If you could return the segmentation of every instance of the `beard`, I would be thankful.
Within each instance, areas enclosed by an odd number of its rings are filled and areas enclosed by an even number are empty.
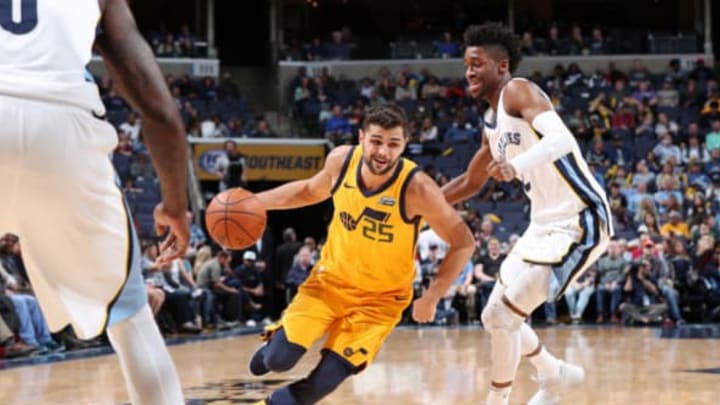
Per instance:
[[[374,161],[372,156],[364,158],[364,162],[368,168],[369,171],[374,175],[381,176],[389,172],[394,169],[398,162],[399,158],[391,162],[389,160],[383,168],[378,168],[375,166],[376,162]]]

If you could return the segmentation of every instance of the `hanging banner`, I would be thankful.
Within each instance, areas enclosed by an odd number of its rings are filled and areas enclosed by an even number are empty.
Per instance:
[[[243,139],[233,139],[237,144],[238,151],[245,158],[247,181],[267,180],[272,181],[285,181],[302,179],[310,177],[316,173],[324,166],[325,158],[330,146],[328,142],[321,140],[273,139]],[[224,144],[227,139],[189,139],[192,146],[196,173],[199,180],[219,180],[216,170],[216,163],[219,157],[225,154]]]

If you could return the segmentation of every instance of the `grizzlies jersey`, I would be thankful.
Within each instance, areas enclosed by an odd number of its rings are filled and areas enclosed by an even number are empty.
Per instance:
[[[378,189],[371,191],[365,188],[361,181],[362,147],[356,146],[349,152],[333,190],[334,213],[329,227],[327,241],[322,250],[321,258],[313,271],[318,277],[325,278],[334,283],[373,293],[406,292],[411,288],[415,275],[414,254],[420,218],[407,218],[405,211],[405,195],[409,182],[419,169],[413,162],[401,158],[389,180]]]
[[[104,115],[104,108],[95,85],[86,81],[85,74],[85,67],[90,61],[92,48],[95,38],[97,25],[101,15],[98,0],[0,0],[0,76],[0,95],[32,99],[69,104]]]
[[[531,201],[531,222],[545,224],[576,217],[586,208],[605,224],[608,235],[612,233],[610,212],[605,193],[591,173],[581,153],[579,146],[575,143],[571,152],[557,160],[538,165],[523,173],[518,173],[517,177],[522,183],[525,191]],[[488,116],[492,114],[492,110],[488,110],[486,114],[484,130],[494,160],[509,160],[531,148],[540,141],[542,134],[537,133],[525,120],[506,114],[503,105],[503,89],[500,94],[494,126]]]

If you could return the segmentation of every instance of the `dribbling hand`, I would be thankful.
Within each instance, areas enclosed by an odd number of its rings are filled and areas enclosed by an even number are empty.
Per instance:
[[[516,176],[516,170],[511,164],[504,160],[500,161],[493,160],[488,166],[487,170],[490,176],[499,181],[504,181],[508,182],[513,180]]]
[[[412,315],[414,320],[419,323],[425,323],[434,321],[438,300],[431,298],[429,294],[425,294],[418,299],[413,303],[413,311]]]
[[[168,263],[184,255],[187,249],[189,241],[189,225],[185,210],[178,214],[166,212],[163,203],[159,203],[155,208],[153,213],[155,226],[155,230],[158,236],[162,236],[166,232],[168,232],[167,236],[160,246],[160,254],[157,260],[160,263]]]

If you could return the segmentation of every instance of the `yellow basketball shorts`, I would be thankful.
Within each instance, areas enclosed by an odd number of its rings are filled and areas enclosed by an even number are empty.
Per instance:
[[[283,315],[280,324],[285,330],[288,340],[307,349],[326,333],[329,335],[323,347],[340,355],[356,367],[357,373],[365,368],[376,356],[384,341],[401,319],[402,312],[409,305],[412,298],[412,292],[397,294],[371,294],[354,289],[344,288],[328,282],[313,274],[303,284]]]

